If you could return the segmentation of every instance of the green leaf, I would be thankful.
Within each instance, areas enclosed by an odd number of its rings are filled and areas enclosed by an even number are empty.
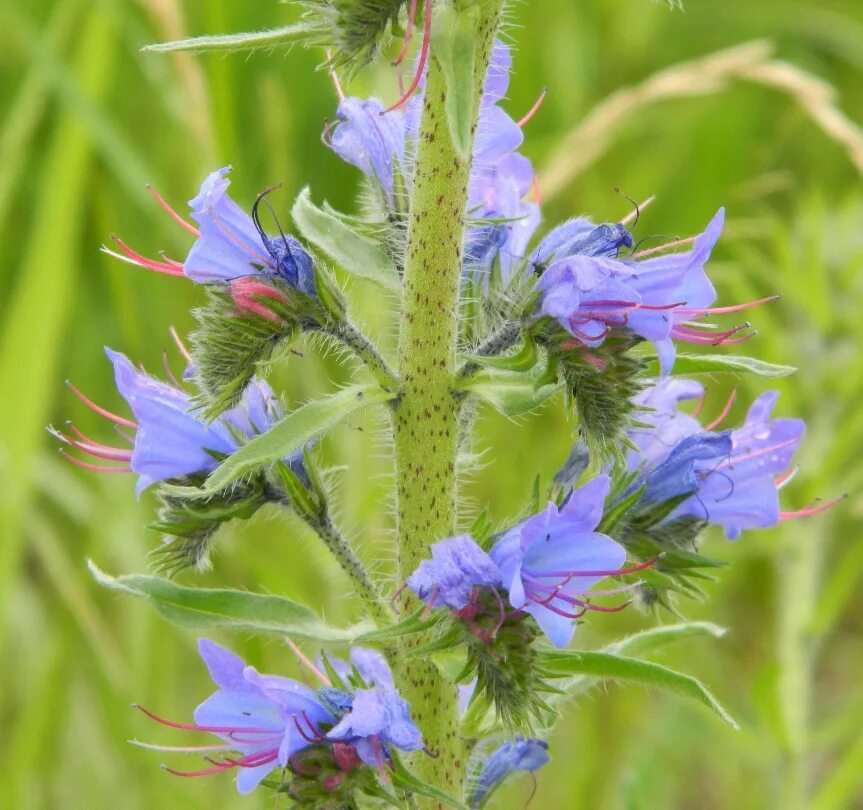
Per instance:
[[[681,375],[711,374],[722,373],[748,373],[767,378],[776,378],[788,376],[798,371],[795,367],[771,363],[757,359],[743,356],[711,354],[678,354],[675,359],[674,372]],[[652,375],[656,375],[660,372],[657,358],[650,358],[647,362],[647,372]]]
[[[598,678],[633,682],[675,693],[696,700],[709,708],[737,731],[739,726],[704,685],[697,679],[655,663],[616,655],[606,652],[582,651],[544,651],[539,664],[549,678],[565,678],[575,675],[585,675]]]
[[[475,45],[477,34],[478,8],[474,6],[462,10],[446,7],[436,11],[439,18],[434,31],[432,48],[435,57],[441,64],[447,86],[446,111],[453,144],[462,158],[467,159],[470,154],[473,121],[475,112]]]
[[[251,593],[228,589],[189,588],[163,578],[145,575],[111,576],[101,570],[90,560],[87,565],[98,583],[110,589],[143,598],[168,620],[178,625],[206,629],[216,628],[280,634],[317,641],[352,643],[372,629],[372,624],[364,623],[343,629],[331,628],[312,610],[285,597]]]
[[[439,789],[418,778],[407,769],[396,752],[391,750],[392,764],[390,775],[394,787],[433,799],[443,805],[461,810],[469,810],[466,806]]]
[[[603,652],[619,655],[624,653],[628,655],[648,653],[670,644],[696,637],[704,637],[721,638],[726,634],[726,629],[710,622],[695,621],[655,627],[633,634],[605,647]]]
[[[497,410],[507,416],[513,417],[525,414],[535,409],[560,390],[561,386],[558,382],[542,382],[538,385],[535,377],[527,374],[479,372],[465,383],[464,389],[491,405]]]
[[[292,216],[300,232],[307,240],[320,249],[345,269],[357,276],[367,278],[393,290],[400,289],[400,282],[395,268],[389,256],[373,241],[361,235],[327,204],[320,208],[311,201],[308,186],[299,193],[292,209]]]
[[[218,492],[234,481],[252,472],[260,466],[272,463],[295,452],[312,439],[330,429],[357,411],[368,406],[385,402],[393,396],[375,384],[345,388],[323,399],[309,402],[289,414],[268,431],[258,436],[232,454],[209,476],[203,488],[204,494]]]
[[[307,39],[310,33],[310,27],[305,24],[296,24],[287,26],[255,32],[250,32],[225,35],[215,35],[203,36],[145,46],[142,50],[149,52],[175,52],[182,51],[199,53],[204,52],[245,52],[261,48],[270,50],[275,48],[288,46]]]

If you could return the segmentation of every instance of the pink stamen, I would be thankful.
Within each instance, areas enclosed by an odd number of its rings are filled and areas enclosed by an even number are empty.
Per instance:
[[[194,226],[177,213],[165,200],[158,192],[155,188],[148,184],[147,189],[154,197],[158,203],[180,226],[193,235],[197,237],[201,237],[201,232]]]
[[[656,195],[651,195],[626,216],[622,219],[621,219],[619,224],[626,225],[637,217],[642,211],[656,200]]]
[[[163,770],[174,776],[188,778],[192,778],[220,773],[233,767],[230,763],[222,763],[209,768],[196,771],[186,772],[176,770],[168,766],[162,765]]]
[[[698,400],[693,410],[692,416],[697,419],[700,415],[706,401],[707,395],[707,389],[705,388],[704,392]]]
[[[204,726],[191,723],[186,723],[164,719],[139,704],[133,704],[133,709],[134,707],[153,720],[161,724],[166,726],[183,730],[200,731],[219,734],[220,733],[230,734],[236,732],[246,733],[273,734],[277,731],[273,729],[243,728],[234,727]]]
[[[192,358],[191,354],[178,334],[174,326],[169,326],[169,332],[177,347],[187,363],[192,363]]]
[[[665,311],[675,309],[682,306],[683,302],[670,303],[672,304],[654,305],[642,303],[634,305],[635,308],[650,311]]]
[[[97,405],[89,399],[78,389],[70,382],[67,379],[66,385],[85,405],[98,414],[120,425],[134,429],[139,428],[137,423],[119,416]]]
[[[733,388],[719,416],[704,427],[706,431],[710,431],[714,429],[723,422],[730,412],[737,398],[737,389]]]
[[[130,466],[117,467],[106,465],[95,465],[84,461],[70,454],[61,448],[60,453],[69,461],[76,466],[92,472],[105,473],[131,473],[132,470]]]
[[[296,644],[294,641],[285,635],[284,640],[302,665],[303,665],[323,683],[326,687],[332,687],[332,683],[328,677],[314,665]]]
[[[682,312],[703,315],[713,315],[728,314],[745,310],[776,301],[781,298],[780,293],[760,299],[736,305],[721,307],[712,307],[699,309],[687,308],[681,310]]]
[[[800,469],[799,465],[795,465],[784,473],[776,477],[775,482],[777,490],[784,488],[796,475]]]
[[[780,512],[779,517],[780,521],[813,516],[824,512],[832,508],[841,502],[847,499],[847,495],[844,494],[823,504],[818,504],[795,511],[785,512]]]
[[[541,92],[538,98],[530,109],[517,123],[518,128],[523,128],[536,114],[541,107],[549,91],[546,86]]]
[[[131,248],[127,245],[118,237],[112,234],[111,237],[125,255],[128,260],[132,263],[144,268],[169,275],[176,276],[183,276],[182,268],[166,262],[159,262],[147,258]],[[114,252],[106,250],[109,254],[117,256]]]
[[[674,248],[692,244],[698,237],[694,236],[692,237],[677,240],[654,247],[633,253],[629,258],[642,258]]]
[[[173,259],[168,256],[165,251],[159,251],[160,256],[164,262],[172,266],[183,269],[183,263]]]
[[[752,460],[796,444],[800,440],[796,437],[770,446],[761,448],[757,450],[738,456],[733,456],[720,462],[714,469],[718,469],[729,466],[732,467],[736,464]]]
[[[541,205],[541,190],[540,181],[538,175],[534,175],[533,184],[534,200],[537,205]]]
[[[402,107],[406,104],[419,86],[426,64],[429,52],[431,33],[433,3],[432,0],[425,0],[425,14],[422,45],[416,72],[410,85],[406,91],[395,104],[382,112],[381,115],[384,115]]]
[[[416,0],[410,0],[407,19],[407,24],[402,46],[400,51],[397,57],[392,64],[397,67],[401,65],[406,56],[412,39],[418,1]],[[431,0],[426,1],[431,3]]]
[[[71,446],[91,456],[105,460],[116,461],[131,462],[132,451],[119,448],[115,448],[99,443],[89,443],[75,440],[58,431],[53,433],[57,438]]]
[[[293,715],[292,719],[297,730],[302,738],[307,742],[311,744],[318,742],[318,736],[309,736],[307,731],[301,725],[297,715]]]
[[[733,345],[747,341],[756,336],[758,332],[754,332],[739,338],[733,337],[752,325],[748,322],[725,331],[708,334],[701,333],[688,326],[677,325],[672,328],[671,334],[678,339],[687,342],[706,345]]]
[[[256,261],[266,267],[270,267],[272,262],[270,258],[266,257],[241,240],[222,220],[211,204],[207,209],[216,224],[226,237],[231,241],[241,250]]]

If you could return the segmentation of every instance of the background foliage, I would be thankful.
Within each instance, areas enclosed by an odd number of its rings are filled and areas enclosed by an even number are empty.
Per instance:
[[[517,117],[547,84],[551,95],[528,129],[526,152],[542,171],[547,222],[586,211],[612,221],[629,210],[613,186],[640,200],[654,192],[659,200],[643,215],[638,235],[694,233],[723,202],[731,219],[712,271],[727,302],[783,292],[783,302],[754,312],[761,335],[749,354],[801,367],[798,375],[782,382],[781,415],[801,414],[810,422],[802,473],[786,493],[793,506],[848,490],[852,499],[826,516],[748,535],[734,546],[711,534],[708,553],[734,563],[709,585],[709,603],[679,605],[686,617],[711,619],[731,629],[723,640],[695,639],[657,656],[704,679],[744,726],[737,734],[700,708],[628,687],[583,695],[555,735],[552,764],[541,773],[534,807],[660,808],[863,808],[863,711],[860,489],[863,478],[863,317],[863,135],[832,104],[863,122],[863,19],[858,0],[690,0],[684,13],[644,0],[533,0],[510,9],[518,49],[509,110]],[[194,193],[205,171],[233,162],[236,197],[246,202],[271,182],[285,182],[276,201],[287,222],[290,203],[303,184],[342,209],[353,206],[358,175],[320,145],[319,135],[337,100],[313,53],[191,58],[139,54],[142,43],[207,32],[250,30],[291,21],[290,10],[269,2],[150,0],[4,0],[0,5],[0,313],[0,467],[0,680],[1,806],[35,808],[254,807],[271,801],[237,798],[226,779],[181,780],[159,772],[160,755],[132,748],[124,740],[178,741],[128,707],[137,700],[166,716],[185,717],[211,687],[194,650],[194,635],[168,626],[144,605],[98,589],[85,571],[88,556],[113,573],[144,570],[158,537],[144,528],[155,506],[146,495],[136,504],[129,478],[84,474],[62,463],[43,426],[73,417],[87,433],[104,429],[61,385],[67,376],[107,407],[120,407],[101,348],[104,342],[158,370],[170,323],[185,331],[202,293],[191,284],[126,267],[97,252],[112,231],[148,254],[161,247],[181,256],[189,242],[148,197],[147,181],[178,205]],[[234,583],[304,599],[336,620],[350,619],[345,580],[298,523],[265,513],[247,527],[222,534],[214,570],[199,581],[218,585],[229,566]],[[488,413],[480,443],[484,467],[465,484],[474,502],[502,518],[527,496],[536,471],[548,477],[568,452],[569,432],[561,409],[552,407],[515,425]],[[323,448],[328,462],[338,465],[342,523],[358,530],[364,555],[389,560],[390,511],[382,505],[391,461],[377,424],[355,420]],[[312,351],[294,359],[280,382],[296,403],[347,378],[347,370]],[[220,638],[265,670],[291,673],[295,664],[283,644],[235,637]],[[655,621],[633,610],[593,619],[579,631],[576,642],[593,645]],[[357,290],[369,330],[393,346],[394,330],[377,290],[360,286]],[[384,67],[357,82],[393,100],[397,92],[393,73]],[[522,808],[533,787],[527,777],[510,792],[510,806]],[[690,61],[752,40],[766,40],[704,64]],[[712,382],[708,408],[721,408],[728,382]]]

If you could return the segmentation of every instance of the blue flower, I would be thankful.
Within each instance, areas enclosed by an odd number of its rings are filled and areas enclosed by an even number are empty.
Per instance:
[[[498,105],[507,91],[512,58],[508,47],[498,41],[493,51],[483,95],[474,147],[468,206],[471,218],[493,221],[470,228],[465,243],[465,268],[472,271],[487,270],[496,258],[500,257],[502,275],[507,279],[515,264],[523,259],[529,241],[539,221],[539,205],[524,200],[534,183],[534,173],[529,160],[516,152],[523,142],[523,133],[518,124]],[[411,179],[408,169],[413,162],[423,96],[418,92],[405,108],[380,115],[385,106],[377,99],[345,98],[338,107],[338,119],[329,136],[329,145],[342,159],[358,168],[380,187],[389,209],[396,209],[394,171],[400,169],[409,188]]]
[[[238,770],[237,787],[240,794],[248,794],[277,767],[286,767],[292,755],[311,745],[308,731],[322,724],[330,725],[334,718],[324,707],[312,689],[292,679],[259,673],[233,653],[210,641],[201,638],[198,649],[218,690],[194,711],[194,725],[163,720],[145,709],[146,714],[164,725],[215,734],[224,741],[222,745],[165,749],[174,750],[224,752],[227,756],[222,761],[212,760],[212,766],[196,772],[184,772],[168,769],[172,774],[184,776],[202,776],[234,769]],[[240,752],[240,757],[228,756],[226,752]]]
[[[254,378],[246,388],[239,404],[211,422],[205,421],[198,408],[193,405],[191,395],[178,385],[160,381],[134,366],[124,354],[106,348],[106,353],[114,368],[116,387],[133,412],[136,421],[126,419],[101,408],[73,389],[88,406],[131,433],[120,433],[131,443],[131,449],[114,447],[96,442],[72,427],[75,438],[56,431],[55,435],[68,445],[99,459],[126,462],[127,466],[96,466],[67,455],[76,464],[90,470],[112,472],[133,472],[137,474],[136,493],[140,494],[153,483],[214,471],[222,458],[236,451],[242,442],[266,431],[284,415],[273,391],[265,381]],[[301,477],[304,473],[301,452],[285,460]]]
[[[744,529],[772,527],[781,520],[778,491],[805,432],[805,425],[800,419],[770,419],[779,393],[767,391],[752,404],[742,427],[718,432],[712,430],[716,422],[704,429],[695,417],[680,413],[677,408],[679,402],[704,395],[698,383],[670,380],[660,382],[638,395],[634,402],[645,409],[638,412],[638,420],[654,425],[653,429],[637,428],[628,432],[639,450],[631,452],[627,460],[629,469],[638,472],[646,487],[644,497],[650,501],[660,502],[691,493],[669,516],[668,520],[684,516],[692,516],[723,527],[728,539],[736,539]]]
[[[602,517],[605,499],[610,488],[610,478],[599,476],[573,492],[561,508],[551,502],[546,510],[513,527],[492,548],[490,555],[502,572],[504,587],[508,589],[510,604],[531,614],[554,645],[563,648],[569,643],[574,632],[574,621],[591,607],[584,597],[591,588],[605,577],[624,572],[621,568],[626,558],[626,551],[608,536],[594,531]]]
[[[351,744],[363,762],[374,767],[389,763],[388,745],[404,751],[414,751],[424,748],[421,733],[411,718],[409,707],[395,688],[392,673],[384,657],[374,650],[358,647],[351,650],[350,661],[362,680],[370,688],[356,688],[349,692],[339,690],[319,690],[326,693],[337,691],[342,701],[340,707],[344,714],[327,734],[327,739]],[[352,671],[344,662],[334,662],[335,670],[348,682]]]
[[[444,604],[455,610],[462,610],[469,602],[475,586],[495,586],[501,584],[501,572],[491,558],[467,534],[436,543],[431,548],[432,558],[421,563],[407,581],[407,585],[422,599],[430,605]]]
[[[234,280],[247,276],[261,274],[275,277],[289,284],[309,296],[314,296],[316,292],[312,258],[295,238],[281,233],[278,237],[270,238],[261,225],[258,215],[258,208],[264,197],[259,195],[250,216],[229,197],[227,191],[230,182],[226,177],[231,167],[225,167],[209,174],[204,181],[198,194],[189,202],[194,220],[198,223],[200,235],[194,244],[183,266],[184,275],[199,283]]]
[[[541,264],[551,260],[536,285],[542,296],[538,312],[557,320],[573,337],[575,342],[594,348],[600,346],[612,331],[629,332],[654,343],[663,375],[671,371],[675,355],[674,340],[703,344],[730,344],[744,338],[734,338],[741,328],[718,332],[699,331],[692,323],[706,314],[737,310],[750,305],[712,310],[710,306],[717,294],[703,269],[721,233],[724,221],[724,209],[720,209],[702,234],[695,238],[691,250],[642,259],[617,258],[619,248],[632,245],[631,235],[620,225],[593,226],[588,220],[576,219],[551,232],[533,254],[533,262]]]
[[[480,807],[493,790],[508,776],[516,772],[536,772],[551,759],[548,753],[548,743],[543,740],[526,738],[518,736],[503,744],[490,754],[483,764],[478,777],[471,791],[469,802],[471,807]]]

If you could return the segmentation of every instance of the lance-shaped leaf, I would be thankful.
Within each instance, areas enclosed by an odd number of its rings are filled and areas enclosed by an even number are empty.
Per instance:
[[[489,404],[506,416],[515,417],[532,411],[541,405],[562,387],[556,383],[549,383],[536,387],[534,383],[523,376],[515,375],[498,376],[477,374],[466,387],[470,392]]]
[[[393,290],[398,290],[400,286],[398,274],[389,256],[378,244],[359,233],[340,215],[324,202],[324,207],[318,207],[311,201],[309,189],[305,187],[298,196],[292,209],[292,216],[301,234],[311,243],[324,252],[342,267],[355,275],[369,279]]]
[[[407,769],[396,752],[390,750],[391,762],[390,778],[394,787],[415,794],[425,796],[437,802],[439,806],[451,807],[457,810],[469,810],[463,803],[447,794],[443,791],[429,784],[412,773]]]
[[[354,413],[368,406],[382,403],[393,397],[392,393],[384,391],[378,385],[370,384],[344,389],[323,399],[309,402],[289,414],[265,433],[261,434],[229,456],[208,478],[202,490],[203,494],[219,492],[233,482],[261,467],[293,454],[315,437],[324,433]]]
[[[140,575],[114,577],[102,571],[91,560],[87,565],[98,583],[111,589],[144,599],[169,621],[179,625],[204,629],[227,629],[288,635],[292,637],[327,642],[352,643],[365,633],[373,631],[373,624],[364,623],[343,629],[330,627],[311,609],[284,597],[225,589],[190,588],[160,577]]]
[[[706,687],[695,678],[655,663],[603,652],[602,651],[544,651],[541,658],[541,665],[548,678],[569,678],[576,675],[581,675],[608,680],[633,682],[667,691],[693,699],[708,707],[733,728],[737,730],[739,726]]]
[[[424,607],[399,622],[377,628],[372,623],[364,621],[345,628],[333,628],[311,609],[282,596],[225,589],[208,589],[183,586],[169,579],[146,575],[110,576],[89,560],[88,567],[98,583],[109,589],[144,599],[169,621],[182,626],[204,629],[229,629],[260,633],[271,633],[329,643],[359,644],[386,647],[399,637],[427,631],[440,621],[440,615],[423,618]]]
[[[452,142],[463,159],[469,156],[475,110],[475,43],[477,35],[478,7],[472,6],[461,10],[445,7],[438,10],[432,45],[434,55],[441,65],[447,86],[446,110]]]
[[[711,374],[723,373],[752,374],[767,378],[776,378],[788,376],[798,371],[795,367],[771,363],[754,358],[742,356],[713,354],[676,354],[674,373],[682,375]],[[654,376],[659,374],[659,366],[657,358],[651,358],[647,363],[647,373]]]
[[[141,50],[153,52],[247,52],[261,48],[269,50],[288,46],[307,40],[312,32],[312,28],[306,24],[301,23],[262,31],[222,35],[208,35],[146,46]]]

